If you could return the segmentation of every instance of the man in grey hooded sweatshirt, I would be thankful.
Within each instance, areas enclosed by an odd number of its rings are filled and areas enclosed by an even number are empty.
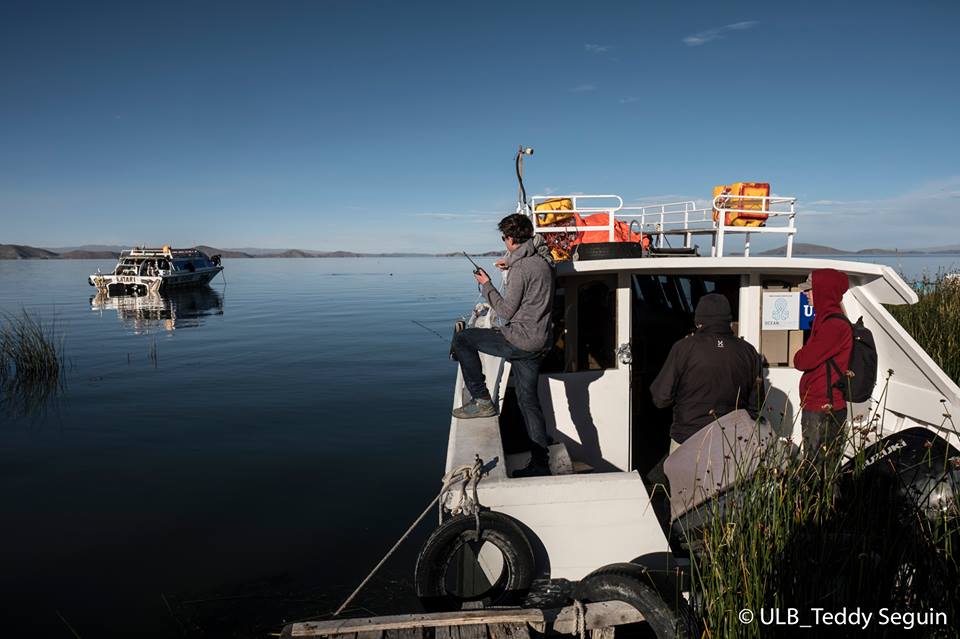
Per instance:
[[[474,273],[484,295],[503,325],[492,329],[470,328],[460,331],[453,340],[453,352],[460,364],[464,382],[472,397],[471,401],[453,411],[453,416],[463,419],[494,416],[498,413],[486,386],[479,351],[510,360],[518,403],[532,447],[530,465],[514,473],[515,477],[549,474],[548,438],[545,419],[539,401],[537,389],[540,364],[551,346],[554,287],[552,264],[534,248],[532,221],[524,214],[514,214],[504,218],[498,226],[508,253],[506,259],[498,263],[498,267],[508,271],[507,281],[503,295],[493,286],[488,275],[482,269]]]

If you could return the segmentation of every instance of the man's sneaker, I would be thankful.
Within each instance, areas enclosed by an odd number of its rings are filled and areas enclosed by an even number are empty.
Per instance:
[[[462,419],[467,419],[487,417],[492,417],[498,415],[497,408],[490,399],[475,399],[466,404],[453,410],[453,416]]]
[[[548,476],[552,474],[548,463],[540,461],[531,460],[529,464],[525,467],[517,470],[512,473],[512,478]]]

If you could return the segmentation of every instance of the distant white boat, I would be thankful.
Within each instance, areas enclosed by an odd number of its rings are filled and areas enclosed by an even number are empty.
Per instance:
[[[106,274],[98,272],[89,276],[89,284],[112,295],[145,295],[176,287],[208,285],[215,276],[223,270],[219,255],[208,256],[197,249],[173,249],[167,245],[161,248],[148,248],[140,247],[121,252],[118,262],[113,272]]]

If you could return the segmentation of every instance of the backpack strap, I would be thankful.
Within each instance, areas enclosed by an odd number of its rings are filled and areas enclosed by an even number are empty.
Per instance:
[[[833,405],[833,393],[834,385],[832,381],[831,369],[835,370],[841,382],[844,378],[845,374],[836,363],[833,357],[829,357],[825,362],[826,370],[826,377],[827,389],[826,396],[829,404]],[[853,331],[853,325],[847,316],[841,313],[832,313],[825,318],[825,320],[834,319],[843,319]]]
[[[852,326],[852,323],[847,316],[841,313],[832,313],[825,318],[825,320],[833,319],[835,318],[844,320],[848,324]]]

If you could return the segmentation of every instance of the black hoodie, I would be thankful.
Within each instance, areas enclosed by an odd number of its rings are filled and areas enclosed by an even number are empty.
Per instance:
[[[681,443],[715,419],[738,408],[746,408],[755,419],[759,413],[762,383],[761,359],[755,348],[744,340],[735,336],[730,327],[731,315],[729,302],[722,295],[710,294],[701,298],[696,310],[697,331],[674,344],[662,368],[650,389],[654,404],[661,409],[673,405],[673,421],[670,432],[672,440]]]

